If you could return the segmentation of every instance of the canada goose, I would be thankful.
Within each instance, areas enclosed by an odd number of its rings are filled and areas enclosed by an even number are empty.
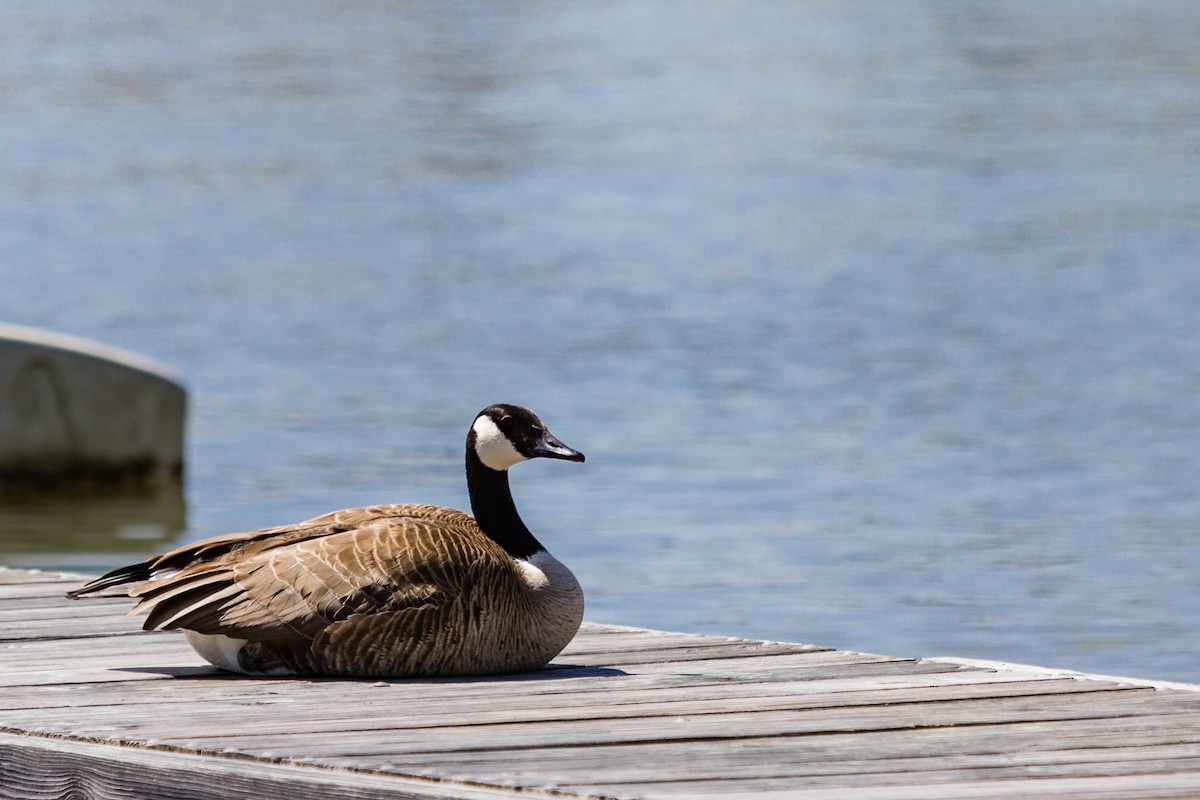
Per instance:
[[[453,509],[426,505],[383,505],[339,511],[298,524],[212,538],[111,572],[68,594],[72,599],[126,583],[136,604],[130,613],[148,611],[145,630],[182,629],[196,652],[223,669],[253,675],[309,675],[400,677],[494,674],[535,670],[557,655],[571,640],[581,624],[584,605],[582,590],[570,571],[545,550],[520,519],[510,493],[507,469],[536,456],[584,462],[584,455],[558,441],[531,410],[501,403],[482,410],[473,422],[466,437],[466,472],[473,517]]]

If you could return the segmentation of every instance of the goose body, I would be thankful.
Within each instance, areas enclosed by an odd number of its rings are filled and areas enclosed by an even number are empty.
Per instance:
[[[305,675],[407,677],[494,674],[537,669],[557,655],[572,640],[583,618],[583,593],[571,572],[544,549],[519,518],[509,490],[507,469],[535,456],[582,461],[584,455],[558,442],[532,412],[518,406],[496,404],[478,414],[465,443],[467,477],[473,516],[448,508],[426,505],[382,505],[338,511],[297,524],[205,540],[112,572],[69,594],[73,598],[128,584],[135,612],[146,611],[145,630],[181,630],[203,658],[224,669],[255,675]]]

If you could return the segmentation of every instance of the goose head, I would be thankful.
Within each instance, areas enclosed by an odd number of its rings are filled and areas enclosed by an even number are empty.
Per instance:
[[[488,469],[502,473],[517,463],[534,458],[550,458],[581,462],[585,460],[584,454],[565,445],[553,435],[533,412],[523,407],[509,404],[497,404],[484,409],[475,418],[467,437],[467,449]]]

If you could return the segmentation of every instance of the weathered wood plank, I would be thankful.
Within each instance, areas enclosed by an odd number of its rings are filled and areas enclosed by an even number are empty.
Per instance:
[[[789,775],[767,778],[660,781],[633,783],[566,784],[559,787],[574,792],[591,792],[607,795],[650,797],[674,797],[704,795],[711,797],[761,796],[774,791],[791,792],[807,788],[838,787],[842,792],[873,787],[895,788],[913,786],[936,792],[938,786],[954,786],[968,780],[1001,782],[1018,779],[1025,780],[1067,779],[1116,777],[1167,778],[1175,785],[1178,774],[1200,775],[1200,758],[1186,758],[1155,768],[1138,761],[1089,762],[1081,764],[1013,765],[913,772],[905,770],[888,772],[812,775]],[[1191,786],[1194,793],[1200,784]]]
[[[167,725],[139,726],[139,735],[197,750],[228,747],[253,755],[288,748],[309,756],[358,754],[417,753],[471,749],[507,749],[571,744],[578,746],[649,741],[754,738],[765,736],[794,736],[836,732],[862,732],[936,726],[979,725],[1032,720],[1084,719],[1106,720],[1145,715],[1186,714],[1174,701],[1157,702],[1151,690],[1104,693],[1104,700],[1077,700],[1060,706],[1036,697],[951,701],[878,708],[825,708],[812,711],[753,711],[722,714],[623,719],[619,725],[598,725],[593,719],[448,726],[418,729],[381,727],[355,720],[333,725],[338,731],[311,732],[277,727],[271,732],[204,734],[181,733]]]
[[[766,651],[808,652],[833,651],[834,648],[803,644],[772,642],[764,642],[733,637],[711,637],[695,634],[662,633],[646,630],[611,630],[598,626],[585,625],[581,631],[585,635],[576,639],[563,651],[564,655],[576,654],[617,653],[624,654],[642,649],[658,650],[684,648],[726,648],[739,646]]]
[[[52,620],[61,623],[67,619],[74,621],[91,620],[104,621],[111,625],[114,615],[121,615],[129,605],[127,601],[122,604],[103,602],[81,604],[80,608],[67,611],[57,604],[29,604],[17,609],[0,609],[0,635],[7,628],[24,628],[31,623]],[[69,618],[65,616],[69,612]]]
[[[8,567],[0,566],[0,586],[19,584],[40,584],[44,585],[59,582],[71,582],[87,580],[88,576],[71,573],[53,572],[38,570],[15,569]]]
[[[450,702],[452,695],[441,693],[428,697],[410,697],[402,703],[357,702],[351,697],[344,698],[342,708],[354,708],[354,728],[344,721],[332,718],[329,703],[285,703],[288,725],[309,733],[377,729],[416,729],[433,727],[593,720],[613,724],[623,720],[690,715],[881,706],[978,699],[1063,695],[1084,692],[1122,691],[1117,685],[1097,684],[1090,686],[1070,679],[1021,682],[997,682],[854,692],[788,694],[760,697],[722,696],[706,697],[705,686],[655,694],[664,699],[646,700],[643,692],[589,698],[564,694],[556,704],[553,695],[532,706],[522,697],[501,696]],[[279,729],[279,720],[263,712],[266,705],[280,705],[252,698],[236,701],[227,693],[219,698],[222,702],[173,710],[169,718],[171,727],[185,726],[194,734],[221,733],[235,726],[240,736]],[[164,696],[151,704],[123,704],[90,711],[87,719],[97,725],[121,720],[128,730],[154,738],[162,734],[136,720],[162,718],[161,710],[172,702]],[[41,708],[9,714],[9,724],[43,732],[75,731],[79,714],[76,708],[53,710]]]
[[[1191,684],[1179,682],[1119,676],[1089,674],[1061,668],[1051,668],[989,660],[954,657],[932,657],[923,660],[969,667],[1020,673],[1030,675],[1046,675],[1058,677],[1074,677],[1082,679],[1120,682],[1147,687],[1193,692],[1200,692],[1200,684]]]
[[[54,797],[85,785],[99,799],[142,790],[163,797],[492,797],[528,796],[703,797],[923,797],[1010,796],[1185,797],[1179,777],[1200,774],[1200,694],[1011,665],[965,665],[949,660],[922,661],[796,645],[588,624],[551,668],[523,675],[413,681],[360,681],[244,678],[204,665],[178,634],[137,633],[141,621],[124,617],[129,601],[70,602],[61,593],[83,579],[29,580],[0,572],[0,766],[0,785],[21,787],[16,797]]]
[[[1014,800],[1021,798],[1032,800],[1195,800],[1200,782],[1200,770],[1158,775],[1123,775],[1071,778],[1030,778],[1022,780],[964,781],[918,784],[906,786],[838,786],[812,787],[752,788],[740,791],[713,787],[671,794],[661,790],[646,794],[630,792],[626,797],[667,798],[674,800],[711,800],[715,797],[736,799],[752,797],[756,800]]]
[[[6,800],[86,797],[90,800],[125,800],[144,797],[159,800],[208,800],[217,796],[234,800],[327,800],[332,797],[348,800],[512,800],[516,798],[548,798],[553,795],[535,790],[518,793],[503,788],[389,775],[375,775],[336,769],[309,768],[159,750],[29,736],[0,731],[0,790]]]
[[[494,751],[465,751],[421,756],[420,760],[405,757],[409,769],[419,763],[423,768],[420,774],[445,776],[470,775],[492,783],[519,778],[523,760],[538,763],[543,775],[557,785],[594,783],[598,781],[635,783],[666,780],[674,774],[691,779],[711,779],[929,771],[939,769],[1070,763],[1123,760],[1162,764],[1200,754],[1200,736],[1180,737],[1177,730],[1160,726],[1154,731],[1098,733],[1093,730],[1072,734],[1064,730],[1058,748],[1045,739],[1029,738],[1016,726],[1000,726],[1008,735],[973,736],[958,729],[943,737],[944,731],[919,730],[866,736],[847,734],[804,737],[803,741],[771,739],[736,741],[668,742],[602,747],[575,747],[522,750],[518,761],[509,753]],[[350,766],[362,760],[352,756],[320,759],[321,763]]]
[[[510,688],[494,685],[492,691],[461,693],[451,684],[413,688],[409,691],[389,691],[381,702],[379,687],[342,693],[343,706],[366,706],[355,714],[357,719],[386,718],[419,726],[457,720],[480,724],[495,716],[501,721],[671,715],[679,713],[719,713],[731,710],[864,706],[972,698],[1043,695],[1120,690],[1121,685],[1046,678],[1020,682],[998,673],[935,674],[944,681],[929,681],[927,676],[912,676],[889,685],[866,687],[861,682],[827,681],[763,685],[763,689],[740,695],[738,686],[716,684],[627,687],[625,681],[607,690],[602,681],[573,681],[574,691],[513,694]],[[188,695],[199,709],[224,705],[236,722],[241,705],[252,707],[246,714],[262,718],[265,706],[284,705],[292,722],[328,719],[329,699],[304,693],[281,691],[212,670],[213,681],[189,681]],[[152,716],[163,704],[174,704],[178,693],[155,683],[148,692],[123,691],[116,686],[104,693],[101,707],[89,712],[89,718],[99,720],[111,712]],[[61,718],[76,719],[80,708],[96,705],[95,691],[66,692],[32,703],[22,696],[31,718],[46,724]],[[178,710],[176,721],[187,720],[194,707]],[[8,718],[17,721],[24,719],[14,705]]]
[[[67,605],[70,601],[65,597],[65,592],[79,585],[75,580],[58,580],[53,582],[36,582],[0,584],[0,602],[7,603],[14,600],[42,600],[56,602],[61,601],[64,612],[74,607],[74,603]],[[97,598],[95,602],[107,602],[118,598]]]
[[[735,643],[709,643],[699,646],[692,645],[656,648],[645,646],[625,651],[616,649],[587,652],[566,652],[558,657],[557,662],[588,666],[602,666],[613,668],[657,663],[678,664],[685,662],[708,662],[742,658],[757,658],[787,655],[806,655],[833,652],[825,649],[809,649],[804,646],[770,645],[759,645],[755,643],[739,642]]]
[[[4,624],[0,621],[0,641],[6,641],[26,639],[52,639],[77,638],[111,634],[136,632],[142,628],[139,621],[85,614],[74,618],[44,619],[31,618],[28,622]]]
[[[957,781],[969,770],[973,779],[1007,779],[1015,777],[1074,777],[1094,775],[1148,774],[1200,770],[1200,749],[1194,741],[1145,747],[1116,745],[1111,747],[1033,751],[1016,760],[1011,753],[939,754],[899,757],[866,757],[836,760],[796,758],[766,761],[760,758],[727,759],[718,751],[713,758],[678,766],[674,775],[660,763],[640,762],[605,770],[602,777],[584,770],[558,770],[554,776],[559,787],[590,791],[612,791],[621,785],[625,791],[652,791],[654,786],[671,792],[692,791],[705,787],[733,791],[743,783],[753,782],[768,789],[770,783],[810,787],[830,783],[860,786]]]

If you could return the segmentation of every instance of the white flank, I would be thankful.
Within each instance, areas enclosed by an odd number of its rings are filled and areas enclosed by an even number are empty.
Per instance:
[[[514,560],[527,588],[537,628],[537,634],[545,648],[546,658],[553,658],[568,644],[578,631],[584,612],[584,597],[578,582],[568,568],[544,550],[534,554],[527,560]]]
[[[565,565],[547,551],[543,550],[534,554],[527,560],[516,559],[516,563],[528,587],[534,590],[548,590],[553,593],[572,595],[580,592],[579,585],[575,577]]]
[[[194,650],[211,664],[230,671],[247,674],[245,670],[239,665],[238,655],[243,646],[247,645],[247,640],[229,637],[222,634],[203,634],[190,630],[184,629],[183,633]]]
[[[481,415],[475,421],[472,427],[475,434],[475,450],[482,463],[492,470],[504,471],[527,458],[519,453],[492,419],[486,415]]]
[[[515,563],[521,575],[523,581],[529,589],[536,591],[545,588],[550,582],[550,580],[542,569],[535,565],[530,561],[520,559],[516,559]],[[535,554],[535,559],[544,553]]]

